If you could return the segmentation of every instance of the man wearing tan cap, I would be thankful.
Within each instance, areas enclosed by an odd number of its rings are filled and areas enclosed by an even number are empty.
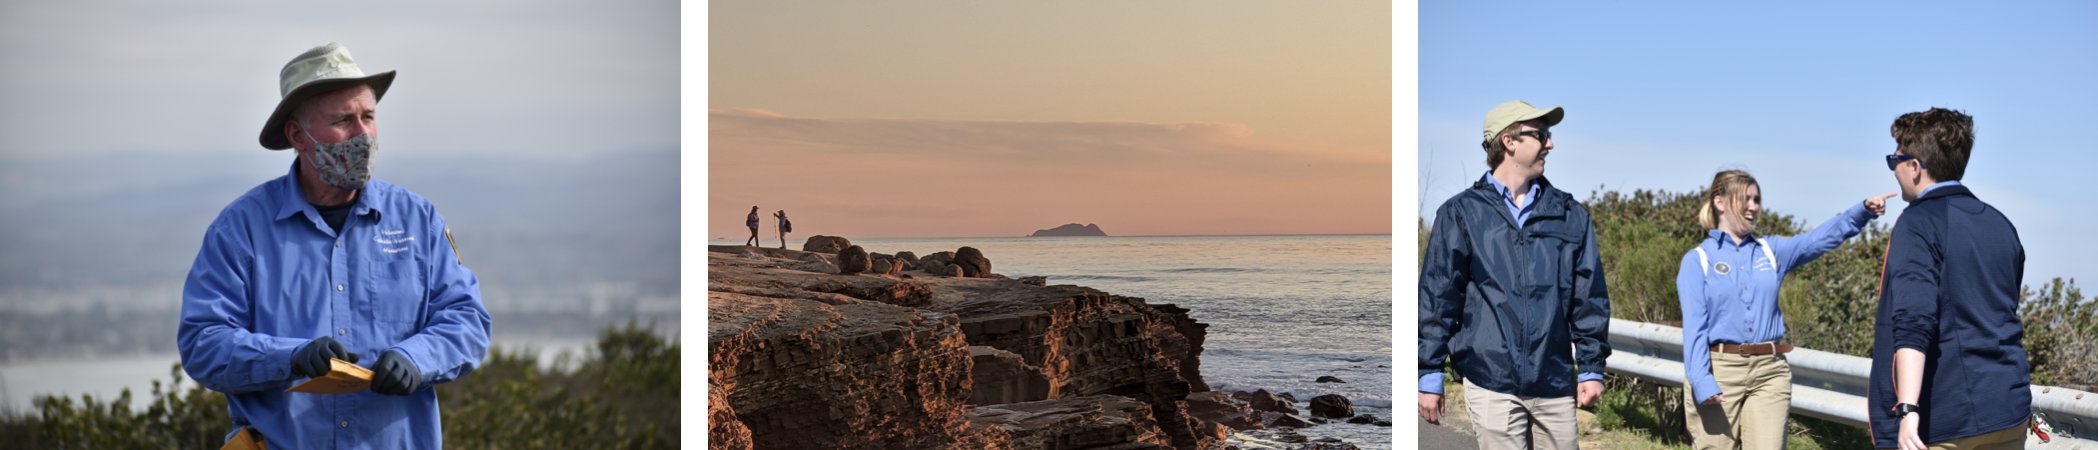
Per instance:
[[[1464,378],[1465,400],[1481,449],[1577,449],[1576,406],[1591,407],[1601,393],[1604,362],[1610,352],[1607,341],[1610,304],[1590,215],[1570,194],[1555,188],[1543,177],[1546,157],[1554,147],[1550,128],[1564,119],[1562,108],[1539,109],[1517,100],[1494,107],[1487,115],[1481,138],[1490,170],[1471,188],[1454,196],[1437,210],[1419,281],[1419,414],[1430,423],[1439,423],[1443,410],[1443,370],[1450,365]]]
[[[297,149],[289,172],[236,198],[210,225],[184,287],[178,343],[184,369],[203,386],[226,394],[231,418],[228,447],[265,443],[270,448],[356,448],[435,449],[443,447],[435,386],[471,372],[486,354],[491,323],[473,273],[459,262],[446,222],[430,202],[402,188],[370,177],[377,137],[376,106],[394,80],[394,71],[365,75],[344,47],[331,43],[300,54],[279,71],[280,101],[260,131],[260,144],[270,150]],[[332,360],[363,364],[372,372],[369,389],[340,395],[285,391],[303,381],[330,375]]]

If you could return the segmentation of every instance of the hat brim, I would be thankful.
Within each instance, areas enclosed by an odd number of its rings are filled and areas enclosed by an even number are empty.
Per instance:
[[[367,84],[372,88],[376,102],[382,99],[393,81],[396,73],[393,69],[363,77],[351,78],[334,78],[319,80],[302,85],[294,89],[282,98],[260,132],[259,141],[264,148],[272,150],[282,150],[292,148],[292,144],[285,135],[283,128],[284,122],[290,119],[294,110],[306,100],[314,96],[360,84]]]
[[[1563,107],[1554,107],[1543,110],[1539,110],[1535,113],[1522,116],[1515,120],[1516,123],[1543,118],[1545,122],[1544,127],[1550,127],[1555,126],[1563,120],[1564,114]]]

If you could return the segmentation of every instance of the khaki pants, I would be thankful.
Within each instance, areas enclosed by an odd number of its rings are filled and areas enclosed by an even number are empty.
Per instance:
[[[2019,450],[2025,448],[2026,431],[2031,425],[2029,420],[2009,428],[1975,436],[1928,444],[1929,449],[1934,450]]]
[[[1684,389],[1686,424],[1694,441],[1693,448],[1700,450],[1777,450],[1784,449],[1792,386],[1792,377],[1788,362],[1782,354],[1768,355],[1744,355],[1710,352],[1712,373],[1720,388],[1724,403],[1717,405],[1704,405],[1686,385]]]
[[[1476,386],[1467,379],[1464,384],[1466,409],[1472,419],[1480,450],[1525,449],[1578,450],[1575,397],[1534,397],[1494,392]]]

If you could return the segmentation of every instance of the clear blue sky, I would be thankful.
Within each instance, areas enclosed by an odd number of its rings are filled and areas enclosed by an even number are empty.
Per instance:
[[[1882,159],[1895,147],[1887,129],[1898,115],[1937,106],[1961,110],[1975,117],[1977,142],[1963,181],[2017,224],[2028,255],[2026,284],[2035,285],[2052,277],[2098,276],[2098,242],[2079,230],[2098,216],[2085,202],[2098,161],[2098,134],[2093,134],[2091,113],[2098,101],[2098,4],[2062,2],[2003,4],[1933,2],[1826,5],[1797,2],[1743,4],[1624,2],[1582,6],[1541,2],[1424,2],[1419,9],[1419,199],[1424,215],[1485,172],[1484,155],[1478,146],[1485,111],[1508,99],[1567,108],[1545,176],[1583,200],[1600,186],[1612,190],[1659,189],[1677,192],[1698,189],[1721,168],[1744,168],[1761,180],[1766,207],[1817,224],[1858,200],[1898,190]],[[1896,198],[1881,223],[1890,224],[1906,204]]]

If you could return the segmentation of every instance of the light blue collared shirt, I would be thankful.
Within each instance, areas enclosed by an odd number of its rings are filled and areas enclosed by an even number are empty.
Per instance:
[[[1950,181],[1939,182],[1924,188],[1918,195],[1918,199],[1926,195],[1931,191],[1940,187],[1963,185],[1957,180]]]
[[[1501,183],[1492,176],[1492,172],[1488,171],[1485,177],[1503,198],[1504,202],[1516,220],[1517,227],[1520,228],[1535,209],[1537,202],[1539,182],[1534,178],[1527,182],[1526,202],[1518,206],[1515,200],[1511,188]]]
[[[1711,371],[1710,345],[1723,343],[1740,344],[1771,342],[1783,337],[1786,329],[1778,303],[1783,279],[1787,273],[1838,247],[1843,241],[1860,233],[1864,226],[1876,217],[1860,202],[1803,235],[1792,237],[1763,237],[1770,247],[1767,255],[1755,236],[1747,236],[1738,244],[1723,230],[1710,230],[1708,238],[1699,244],[1705,255],[1701,264],[1698,251],[1694,249],[1683,255],[1677,278],[1679,300],[1683,316],[1683,355],[1687,381],[1699,401],[1722,393]]]
[[[1535,178],[1529,181],[1525,204],[1518,205],[1513,197],[1511,188],[1499,182],[1489,170],[1485,177],[1503,198],[1504,204],[1515,218],[1518,228],[1525,223],[1538,204],[1539,184]],[[1444,373],[1437,372],[1423,375],[1418,382],[1418,391],[1439,394],[1443,393]],[[1580,373],[1577,378],[1577,382],[1603,379],[1603,375],[1596,373]]]
[[[262,432],[269,447],[307,449],[350,448],[439,449],[443,444],[435,386],[472,372],[487,352],[491,324],[473,272],[459,263],[448,238],[445,221],[426,199],[375,178],[360,191],[340,234],[328,227],[297,185],[295,171],[260,185],[231,202],[207,229],[200,250],[184,285],[177,340],[183,367],[200,385],[226,394],[232,421],[228,434],[241,425]],[[295,349],[320,336],[330,336],[361,357],[359,364],[370,368],[387,349],[400,349],[421,372],[426,386],[405,397],[366,392],[333,395],[283,392],[306,379],[290,373],[290,360]]]

